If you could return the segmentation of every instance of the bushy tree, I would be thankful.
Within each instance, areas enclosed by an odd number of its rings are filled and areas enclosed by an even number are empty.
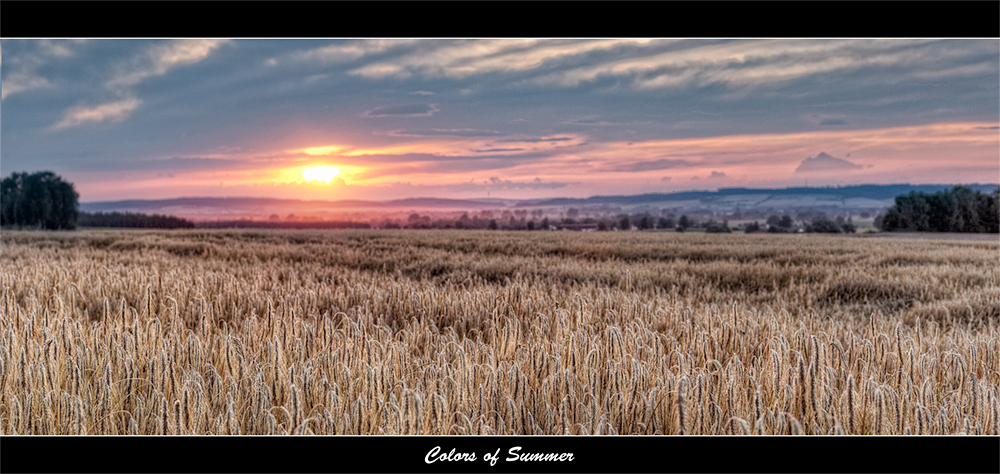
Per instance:
[[[783,215],[779,223],[779,226],[787,231],[790,231],[794,225],[792,218],[788,215]]]
[[[619,226],[620,230],[630,230],[631,226],[630,225],[629,217],[626,215],[624,215],[620,217]]]
[[[817,217],[812,221],[811,225],[807,227],[807,232],[826,233],[841,233],[842,231],[841,227],[835,221],[822,217]]]
[[[706,228],[706,233],[731,233],[731,229],[727,225],[715,223],[710,223]]]
[[[1000,190],[995,191],[992,195],[982,193],[963,186],[957,186],[952,189],[932,194],[912,192],[908,195],[900,195],[895,198],[895,205],[889,208],[881,220],[881,229],[887,231],[973,232],[983,232],[996,233],[1000,231]]]
[[[75,190],[73,184],[64,181],[51,171],[31,173],[14,173],[0,182],[0,225],[25,227],[26,226],[52,230],[76,228],[78,217],[78,201],[79,195]]]
[[[767,232],[776,233],[781,233],[790,232],[794,225],[794,220],[787,214],[780,217],[776,215],[771,215],[766,221],[769,227]]]
[[[650,229],[654,227],[653,222],[653,218],[646,214],[644,214],[636,219],[636,226],[641,230],[645,230]]]
[[[692,226],[694,224],[693,223],[686,215],[682,215],[678,223],[678,226],[685,229]]]

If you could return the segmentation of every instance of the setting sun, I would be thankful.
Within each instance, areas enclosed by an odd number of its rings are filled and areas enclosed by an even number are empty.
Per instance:
[[[318,166],[302,169],[302,175],[306,181],[323,181],[327,183],[340,174],[340,170],[338,168],[330,166]]]

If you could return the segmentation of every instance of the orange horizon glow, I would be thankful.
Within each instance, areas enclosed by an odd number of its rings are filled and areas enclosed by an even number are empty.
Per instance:
[[[307,199],[358,199],[414,197],[413,192],[425,197],[484,197],[491,188],[493,197],[583,197],[607,193],[658,192],[725,187],[777,187],[807,184],[817,186],[837,184],[944,183],[996,182],[1000,176],[997,122],[963,122],[861,130],[825,130],[779,134],[751,134],[625,142],[602,142],[581,134],[559,134],[560,141],[536,142],[511,139],[456,138],[452,140],[409,138],[386,144],[357,143],[301,148],[283,147],[276,151],[260,150],[253,154],[235,153],[213,153],[211,158],[235,164],[227,168],[192,170],[152,175],[139,171],[106,172],[107,177],[90,176],[88,188],[78,188],[86,201],[115,200],[140,196],[154,198],[205,195],[252,195]],[[859,168],[813,174],[795,171],[802,161],[822,152],[856,164]],[[567,183],[572,186],[556,187],[509,186],[489,188],[492,180],[514,183]],[[120,181],[122,174],[129,175],[129,186],[107,184]],[[322,161],[311,161],[307,156],[323,156]],[[517,159],[524,154],[532,154],[532,159]]]

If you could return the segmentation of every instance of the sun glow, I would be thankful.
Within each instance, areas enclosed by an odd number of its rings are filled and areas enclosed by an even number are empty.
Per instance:
[[[344,148],[340,146],[322,146],[320,147],[314,147],[292,150],[293,153],[302,153],[313,156],[328,155],[332,154]]]
[[[318,166],[314,167],[306,168],[302,170],[302,176],[307,181],[322,181],[328,183],[338,175],[340,174],[340,170],[338,168],[330,166]]]

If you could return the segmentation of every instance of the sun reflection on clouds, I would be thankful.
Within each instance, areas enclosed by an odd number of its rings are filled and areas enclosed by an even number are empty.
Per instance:
[[[297,154],[306,154],[311,156],[315,156],[330,155],[335,153],[345,148],[346,147],[340,146],[330,145],[332,146],[324,146],[304,148],[295,150],[291,150],[290,153]]]

